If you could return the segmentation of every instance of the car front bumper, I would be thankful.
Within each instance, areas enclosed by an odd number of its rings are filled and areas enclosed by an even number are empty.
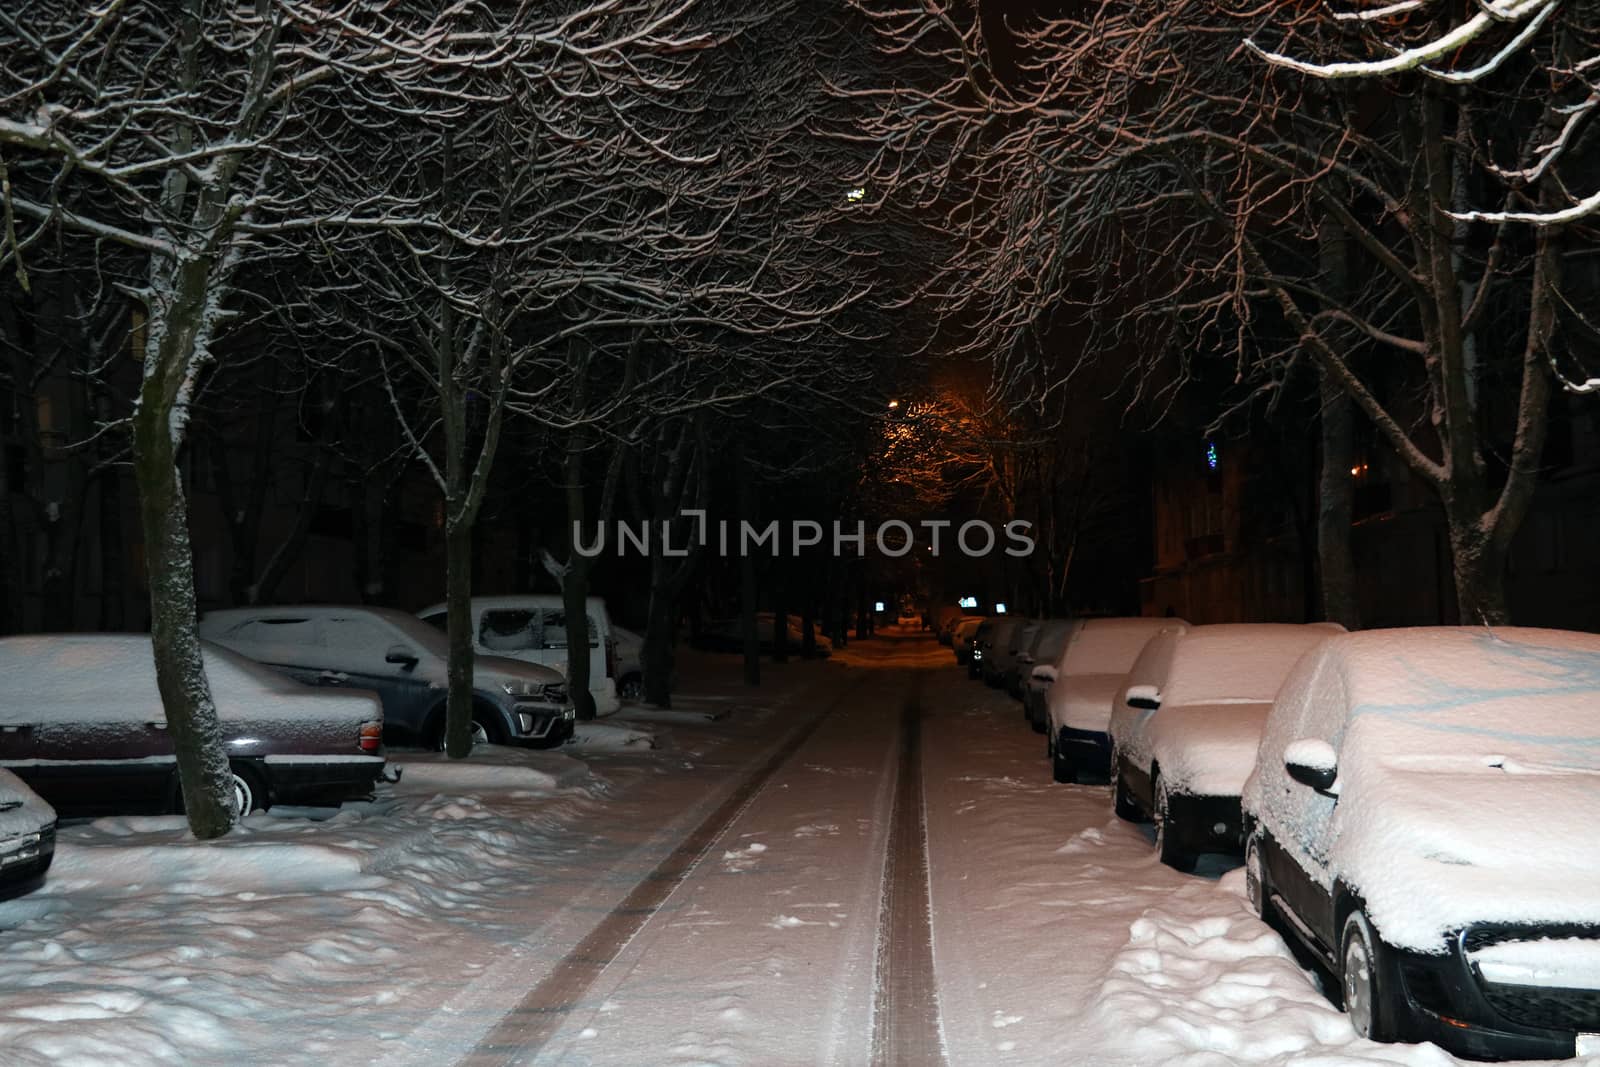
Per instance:
[[[574,735],[575,725],[575,709],[570,706],[563,707],[546,704],[518,702],[513,709],[518,731],[513,743],[542,747],[547,747],[563,743]]]
[[[1174,794],[1169,796],[1168,833],[1176,836],[1177,841],[1184,850],[1193,853],[1218,852],[1239,854],[1242,850],[1243,835],[1240,797],[1235,796]]]
[[[1566,989],[1495,982],[1485,979],[1469,956],[1472,944],[1501,937],[1529,940],[1578,936],[1589,938],[1600,936],[1595,929],[1517,928],[1483,927],[1465,929],[1451,938],[1447,952],[1435,955],[1392,949],[1399,989],[1397,1029],[1404,1040],[1428,1040],[1457,1055],[1478,1059],[1557,1059],[1600,1054],[1600,990]]]
[[[1102,778],[1109,781],[1112,767],[1112,746],[1107,732],[1084,730],[1064,726],[1059,731],[1057,744],[1082,780],[1086,777],[1092,780]]]

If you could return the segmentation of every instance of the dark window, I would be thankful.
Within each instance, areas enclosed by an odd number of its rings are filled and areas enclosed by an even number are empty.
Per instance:
[[[538,620],[535,612],[518,609],[501,609],[484,612],[479,632],[479,642],[485,649],[495,652],[523,651],[538,648]]]

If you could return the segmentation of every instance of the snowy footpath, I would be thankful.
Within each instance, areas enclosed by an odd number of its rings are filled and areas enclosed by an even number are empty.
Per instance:
[[[1027,729],[1017,704],[968,680],[930,639],[886,637],[841,650],[832,663],[765,665],[768,684],[752,693],[737,685],[735,657],[690,657],[683,666],[689,692],[673,712],[629,711],[584,729],[579,742],[552,753],[482,749],[467,763],[398,752],[403,782],[336,814],[285,811],[253,816],[222,844],[197,845],[176,818],[106,819],[66,828],[46,886],[0,906],[0,1063],[9,1064],[832,1064],[903,1063],[1441,1065],[1456,1062],[1432,1046],[1382,1046],[1358,1040],[1273,933],[1250,915],[1235,865],[1213,861],[1187,876],[1158,865],[1147,832],[1112,817],[1106,788],[1050,784],[1042,739]],[[904,999],[927,996],[925,1017]]]

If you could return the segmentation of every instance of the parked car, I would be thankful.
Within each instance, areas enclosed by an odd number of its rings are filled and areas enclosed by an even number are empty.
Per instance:
[[[1006,615],[999,617],[989,631],[988,636],[982,647],[978,676],[987,686],[996,687],[1000,684],[1001,672],[1015,651],[1015,646],[1020,630],[1030,621],[1022,617]]]
[[[53,808],[11,771],[0,767],[0,898],[40,878],[50,866],[54,855],[57,818]]]
[[[1600,768],[1600,636],[1548,630],[1467,627],[1369,631],[1332,637],[1299,663],[1272,707],[1253,774],[1245,785],[1247,891],[1258,912],[1321,961],[1358,1032],[1374,1040],[1429,1041],[1470,1057],[1548,1059],[1600,1055]]]
[[[1179,870],[1193,870],[1199,852],[1237,852],[1242,846],[1240,796],[1253,767],[1266,718],[1279,688],[1302,655],[1343,628],[1334,622],[1309,624],[1224,624],[1161,632],[1149,640],[1135,664],[1109,722],[1114,768],[1114,807],[1121,818],[1150,818],[1155,824],[1156,849],[1162,862]]]
[[[930,622],[940,644],[947,646],[952,645],[952,636],[955,629],[965,616],[963,609],[953,605],[942,605],[932,608]]]
[[[1188,625],[1181,619],[1149,617],[1083,619],[1073,630],[1055,663],[1042,698],[1046,719],[1047,754],[1056,783],[1110,780],[1111,752],[1108,728],[1112,707],[1127,681],[1127,673],[1150,638],[1163,630],[1182,630]]]
[[[282,606],[230,609],[207,613],[200,621],[200,634],[310,686],[365,688],[376,692],[383,702],[385,728],[391,735],[435,748],[442,746],[447,688],[448,644],[444,634],[416,617],[397,610],[363,606]],[[476,742],[552,747],[572,736],[574,712],[567,699],[565,680],[551,668],[504,657],[487,655],[475,657],[473,727]]]
[[[994,616],[982,620],[974,632],[971,641],[971,651],[967,662],[969,679],[978,679],[982,677],[985,656],[989,653],[997,628],[1002,627],[1008,630],[1016,620],[1004,616]]]
[[[1020,686],[1013,684],[1018,674],[1020,657],[1031,647],[1044,620],[1037,618],[1021,618],[1005,647],[990,658],[990,665],[994,673],[990,684],[1020,699]]]
[[[1047,621],[1036,633],[1032,647],[1018,655],[1019,674],[1018,696],[1023,705],[1023,715],[1035,732],[1045,734],[1048,723],[1044,700],[1045,691],[1055,676],[1055,665],[1079,621],[1064,619],[1053,619]]]
[[[975,637],[981,625],[986,621],[984,617],[973,616],[963,618],[953,627],[951,644],[956,662],[960,665],[969,664],[972,658]]]
[[[510,658],[551,668],[564,678],[568,677],[569,641],[564,597],[553,594],[472,597],[470,603],[475,653]],[[610,617],[603,597],[588,597],[586,603],[588,642],[590,648],[589,689],[598,713],[613,713],[619,705],[616,644]],[[418,613],[418,617],[441,632],[447,632],[447,604],[436,604]]]
[[[1036,619],[1031,621],[1019,634],[1010,665],[1002,671],[1001,684],[1008,694],[1019,701],[1024,701],[1024,689],[1036,661],[1036,652],[1043,641],[1052,634],[1060,634],[1070,625],[1066,619]],[[1025,705],[1022,713],[1027,719],[1027,710]]]
[[[611,628],[615,651],[616,690],[620,700],[626,702],[639,701],[643,695],[643,677],[642,660],[644,639],[641,635],[614,624]]]
[[[157,684],[149,636],[112,634],[68,634],[0,638],[0,676],[7,680],[0,702],[0,765],[11,770],[64,815],[181,811],[174,748]],[[312,692],[229,650],[203,642],[202,659],[223,732],[241,811],[248,812],[278,803],[324,805],[369,795],[385,764],[382,748],[383,708],[375,694],[359,690]]]

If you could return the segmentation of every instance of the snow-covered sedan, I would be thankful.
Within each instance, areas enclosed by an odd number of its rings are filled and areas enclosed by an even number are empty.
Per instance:
[[[64,814],[126,813],[177,810],[181,803],[173,744],[157,685],[149,636],[116,634],[67,634],[0,638],[0,762]],[[383,709],[370,692],[315,693],[223,648],[206,643],[201,646],[205,672],[218,713],[241,811],[263,809],[274,803],[329,805],[370,794],[385,765],[381,744]]]
[[[1079,621],[1064,619],[1050,619],[1041,626],[1031,647],[1018,655],[1018,687],[1015,694],[1022,701],[1024,717],[1036,733],[1045,733],[1047,725],[1044,694],[1055,678],[1055,666]]]
[[[1477,627],[1372,631],[1333,637],[1297,665],[1272,710],[1245,793],[1247,888],[1258,912],[1328,967],[1357,1032],[1377,1040],[1428,1041],[1472,1057],[1540,1059],[1600,1055],[1600,716],[1600,636],[1560,631]]]
[[[1046,718],[1047,754],[1056,783],[1107,779],[1111,764],[1111,750],[1108,729],[1112,706],[1127,682],[1127,674],[1147,642],[1157,633],[1168,630],[1179,632],[1188,625],[1179,619],[1150,617],[1090,618],[1077,623],[1046,677],[1053,675],[1043,695],[1043,708]]]
[[[395,734],[438,749],[443,744],[449,651],[446,635],[416,617],[396,610],[366,606],[300,606],[227,609],[208,613],[200,620],[201,635],[307,685],[329,688],[351,687],[375,691],[383,702],[385,726]],[[506,657],[479,655],[473,659],[473,731],[475,743],[516,744],[538,747],[557,746],[573,735],[574,715],[563,676],[551,668]]]
[[[1193,870],[1198,852],[1237,852],[1242,840],[1240,797],[1253,767],[1268,713],[1281,685],[1302,655],[1343,628],[1333,623],[1310,624],[1220,624],[1163,632],[1150,639],[1134,664],[1110,718],[1115,813],[1126,819],[1152,819],[1160,861],[1179,870]]]
[[[0,898],[44,874],[53,859],[57,818],[54,809],[11,771],[0,768]]]

